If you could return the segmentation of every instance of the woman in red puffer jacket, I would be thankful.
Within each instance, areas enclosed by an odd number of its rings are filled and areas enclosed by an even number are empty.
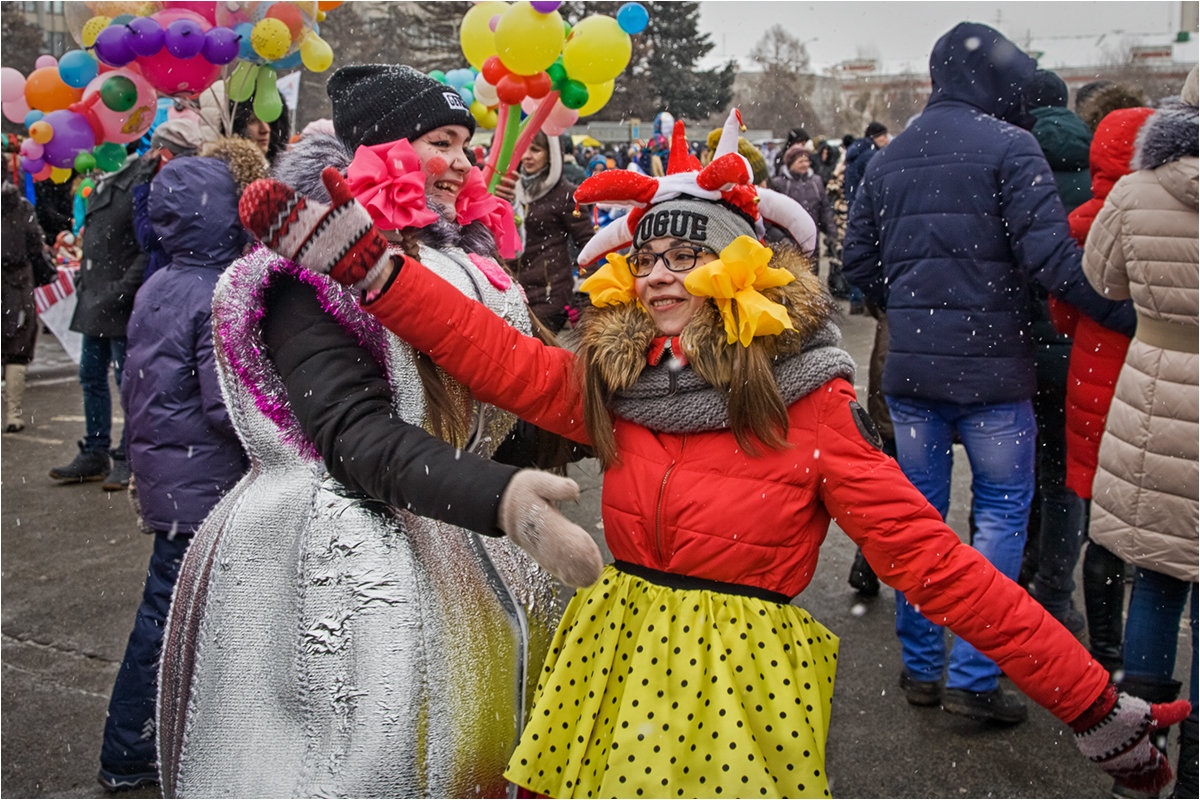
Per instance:
[[[1052,316],[1060,331],[1073,337],[1066,396],[1067,487],[1088,503],[1089,511],[1101,437],[1130,338],[1114,330],[1106,328],[1062,301],[1050,298]],[[1083,581],[1091,654],[1111,672],[1122,666],[1124,587],[1124,562],[1102,546],[1090,541],[1084,556]],[[1090,153],[1090,169],[1092,177],[1092,198],[1069,214],[1070,232],[1080,245],[1084,244],[1093,222],[1117,180],[1132,171],[1130,164],[1138,131],[1153,111],[1147,107],[1118,109],[1105,116],[1094,133]]]

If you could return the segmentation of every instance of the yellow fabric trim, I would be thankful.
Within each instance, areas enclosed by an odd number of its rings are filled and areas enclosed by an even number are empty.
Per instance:
[[[762,290],[785,285],[795,280],[794,275],[784,269],[768,267],[773,251],[747,235],[736,239],[721,252],[720,258],[693,270],[685,280],[685,288],[694,295],[713,298],[723,318],[728,343],[740,342],[746,348],[755,336],[774,335],[794,328],[785,307],[761,294]]]
[[[626,304],[638,300],[635,285],[635,280],[625,256],[617,253],[609,253],[606,258],[606,264],[599,268],[596,272],[581,283],[580,290],[589,294],[592,305],[599,307]]]

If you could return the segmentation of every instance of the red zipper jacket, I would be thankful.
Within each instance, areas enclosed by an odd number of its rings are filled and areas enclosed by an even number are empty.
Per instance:
[[[974,549],[962,543],[889,457],[868,442],[855,422],[853,387],[835,378],[789,407],[789,448],[748,457],[728,431],[675,434],[656,432],[624,419],[614,420],[619,463],[605,472],[602,507],[606,541],[615,558],[669,572],[760,587],[792,597],[810,583],[831,517],[857,543],[883,581],[906,594],[933,622],[950,627],[996,661],[1029,696],[1067,722],[1084,712],[1108,683],[1108,673],[1018,585],[1003,576]],[[366,307],[386,326],[428,354],[483,402],[497,404],[548,430],[587,443],[575,354],[522,335],[424,268],[409,260],[388,288]]]

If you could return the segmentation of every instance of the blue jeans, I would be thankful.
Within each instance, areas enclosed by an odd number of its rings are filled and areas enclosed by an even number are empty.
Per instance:
[[[1192,646],[1189,697],[1192,707],[1191,718],[1197,718],[1198,680],[1197,630],[1198,624],[1198,605],[1196,585],[1138,566],[1131,594],[1125,631],[1124,670],[1127,676],[1145,678],[1165,682],[1173,680],[1177,651],[1179,624],[1190,595],[1190,621]]]
[[[82,389],[85,421],[84,450],[107,452],[111,446],[112,402],[108,377],[109,364],[113,368],[117,387],[121,384],[126,351],[126,339],[99,337],[84,335],[82,339],[81,358],[79,368],[79,381]],[[123,458],[125,450],[124,435],[118,452]]]
[[[103,768],[118,772],[131,772],[151,769],[156,763],[155,717],[158,668],[165,622],[183,556],[192,537],[191,533],[173,535],[160,531],[155,533],[155,541],[142,598],[110,698],[100,758]]]
[[[908,479],[945,518],[949,507],[953,458],[952,445],[956,431],[971,462],[974,534],[973,544],[1002,574],[1015,579],[1020,567],[1034,485],[1034,466],[1036,455],[1036,426],[1031,402],[964,405],[887,396],[887,403],[895,430],[897,460]],[[996,664],[961,638],[955,638],[948,662],[943,628],[930,622],[897,591],[896,596],[896,630],[906,671],[916,680],[937,681],[945,674],[947,687],[983,692],[997,688],[1000,671]]]

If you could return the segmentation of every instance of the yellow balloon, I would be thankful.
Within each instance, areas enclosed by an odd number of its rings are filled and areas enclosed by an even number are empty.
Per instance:
[[[44,121],[38,121],[31,125],[29,129],[29,136],[36,142],[40,144],[44,144],[50,141],[53,136],[53,130],[50,124]]]
[[[563,20],[556,10],[546,14],[538,13],[527,0],[515,4],[501,16],[496,27],[494,38],[497,52],[505,67],[519,75],[532,75],[544,70],[555,62],[563,47]]]
[[[588,94],[588,101],[577,110],[580,117],[591,115],[601,109],[611,97],[614,89],[615,79],[599,84],[587,84]]]
[[[52,181],[57,184],[62,184],[71,178],[72,170],[68,168],[52,167],[50,176]]]
[[[484,61],[497,53],[494,34],[490,26],[491,18],[504,14],[510,7],[508,3],[497,0],[489,0],[473,6],[464,16],[460,28],[460,42],[464,55],[470,64],[477,69],[481,69]]]
[[[110,24],[112,18],[105,16],[94,16],[87,21],[82,28],[81,37],[81,42],[84,47],[92,47],[96,39],[101,31]]]
[[[333,61],[333,51],[326,41],[315,34],[310,34],[301,45],[300,51],[302,62],[306,68],[314,72],[322,72],[328,69]]]
[[[286,23],[279,19],[269,17],[261,20],[255,24],[251,32],[251,45],[255,52],[266,61],[275,61],[284,57],[291,48],[291,33]]]
[[[594,14],[575,25],[563,49],[563,65],[569,77],[587,84],[601,84],[618,76],[628,64],[632,49],[630,37],[620,27],[619,23],[612,17]]]

